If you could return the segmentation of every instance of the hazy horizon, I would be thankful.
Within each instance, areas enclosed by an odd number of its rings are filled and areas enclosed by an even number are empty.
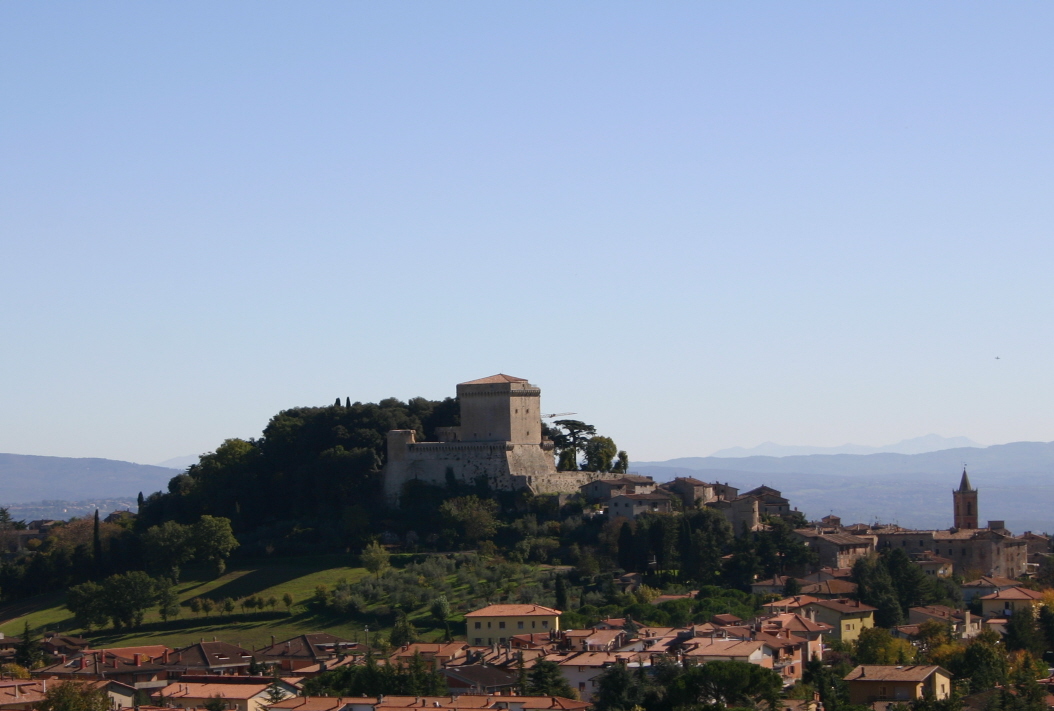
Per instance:
[[[176,4],[0,4],[0,59],[9,110],[0,115],[0,225],[5,248],[0,270],[5,387],[0,417],[0,452],[152,462],[214,450],[226,437],[256,437],[279,410],[334,401],[453,396],[456,383],[504,371],[540,385],[545,412],[575,412],[639,461],[670,459],[772,442],[834,448],[847,443],[894,443],[932,433],[989,443],[1054,440],[1054,387],[1046,356],[1054,347],[1052,174],[1054,97],[1043,91],[1054,71],[1051,4],[911,3],[802,4],[638,3],[268,4],[191,2]]]

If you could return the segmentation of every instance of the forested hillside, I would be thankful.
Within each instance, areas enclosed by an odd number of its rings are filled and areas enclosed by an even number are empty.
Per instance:
[[[141,530],[168,520],[190,524],[203,514],[227,517],[248,552],[285,551],[294,552],[312,547],[342,548],[351,545],[360,546],[373,529],[373,524],[384,511],[379,478],[386,454],[386,433],[393,429],[416,429],[419,439],[434,439],[435,428],[459,424],[458,402],[451,398],[438,402],[416,397],[406,403],[392,398],[376,403],[339,403],[326,407],[303,407],[282,411],[269,422],[260,438],[251,440],[229,439],[169,483],[168,490],[147,496],[141,508],[138,526]]]

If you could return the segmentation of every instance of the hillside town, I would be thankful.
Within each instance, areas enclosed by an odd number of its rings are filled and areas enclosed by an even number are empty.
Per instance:
[[[628,471],[624,454],[595,433],[583,444],[542,423],[536,386],[503,374],[459,385],[460,425],[434,425],[439,442],[417,441],[415,429],[389,431],[383,497],[392,512],[365,540],[358,559],[366,574],[353,584],[320,585],[304,600],[257,596],[236,600],[174,596],[181,566],[196,561],[223,576],[228,558],[252,529],[204,513],[192,525],[157,517],[162,507],[179,510],[159,493],[142,500],[139,512],[117,511],[93,521],[34,521],[3,526],[8,576],[22,560],[21,580],[36,580],[33,566],[54,560],[77,530],[85,563],[83,582],[66,586],[65,608],[74,616],[62,631],[42,629],[0,639],[0,709],[78,710],[94,710],[177,708],[213,711],[375,711],[400,708],[634,711],[742,707],[796,710],[1035,711],[1054,708],[1054,559],[1048,534],[1010,532],[1001,520],[980,521],[982,497],[964,468],[946,504],[952,526],[944,530],[915,530],[879,523],[846,523],[833,513],[812,522],[779,491],[764,484],[743,492],[733,485],[681,476],[662,483]],[[250,620],[253,608],[277,624],[297,607],[323,619],[360,621],[352,636],[322,626],[250,646],[214,635],[171,646],[140,635],[132,646],[98,644],[102,627],[137,631],[148,613],[172,624],[186,611]],[[140,570],[112,573],[134,540],[156,578]],[[208,484],[207,458],[169,489]],[[426,513],[438,509],[449,532],[428,534]],[[338,403],[311,416],[348,417],[355,407]],[[421,549],[429,536],[433,546],[457,545],[458,553]],[[566,430],[589,426],[564,420]],[[554,467],[555,456],[575,469]]]

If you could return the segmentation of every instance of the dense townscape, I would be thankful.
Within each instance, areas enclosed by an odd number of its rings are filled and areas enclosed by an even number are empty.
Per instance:
[[[684,477],[663,483],[630,472],[628,454],[586,422],[542,414],[539,389],[521,378],[498,375],[458,385],[457,399],[335,403],[330,407],[287,410],[274,417],[259,440],[228,440],[171,481],[167,491],[139,496],[139,509],[64,521],[16,521],[0,509],[0,535],[6,550],[0,569],[5,625],[20,625],[20,635],[0,638],[0,709],[99,711],[128,707],[255,711],[385,711],[410,708],[600,711],[760,708],[802,711],[1041,711],[1054,705],[1054,558],[1047,534],[1009,532],[1001,521],[980,519],[981,495],[964,468],[948,502],[948,530],[913,530],[890,524],[844,522],[834,514],[812,521],[773,487],[749,489]],[[344,572],[297,591],[285,579],[256,584],[287,561],[312,556],[338,560]],[[252,630],[285,632],[247,644]]]

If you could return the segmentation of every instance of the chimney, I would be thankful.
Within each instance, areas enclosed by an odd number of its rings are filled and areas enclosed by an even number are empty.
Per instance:
[[[87,655],[82,655],[79,660],[79,668],[82,670],[87,668]]]
[[[166,647],[163,653],[163,663],[167,665],[170,661],[170,650]]]
[[[142,666],[142,657],[141,653],[134,653],[134,666],[138,667]]]

